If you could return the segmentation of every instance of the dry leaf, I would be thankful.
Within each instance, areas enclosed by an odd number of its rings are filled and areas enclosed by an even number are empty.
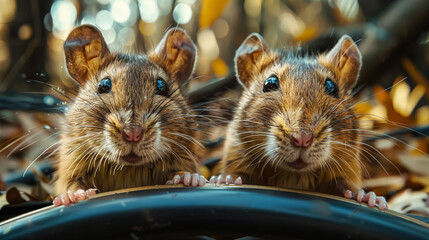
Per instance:
[[[428,197],[428,193],[421,191],[414,191],[414,192],[409,189],[407,189],[396,195],[390,199],[388,203],[390,209],[402,213],[408,213],[419,214],[425,216],[429,216],[429,208],[426,204]]]

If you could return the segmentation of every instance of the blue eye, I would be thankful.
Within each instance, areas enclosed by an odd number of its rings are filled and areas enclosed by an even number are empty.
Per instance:
[[[327,78],[325,82],[325,93],[326,93],[334,97],[338,98],[338,88],[336,84],[329,78]]]
[[[106,77],[108,78],[105,78],[99,82],[97,86],[97,90],[98,94],[100,94],[109,93],[111,90],[112,84],[110,78]]]
[[[274,91],[278,89],[279,89],[279,80],[277,76],[273,75],[274,76],[270,76],[265,82],[264,85],[263,92],[269,92]]]
[[[169,91],[167,83],[161,78],[158,78],[156,81],[156,94],[163,96],[167,96]]]

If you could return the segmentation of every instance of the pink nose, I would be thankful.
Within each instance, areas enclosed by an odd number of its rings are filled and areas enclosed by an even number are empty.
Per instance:
[[[124,128],[122,131],[122,135],[124,140],[128,142],[135,142],[139,141],[142,137],[143,136],[142,127],[138,126],[134,126],[132,127]]]
[[[297,148],[300,147],[309,147],[311,144],[313,140],[313,135],[311,131],[307,130],[300,130],[297,136],[292,136],[291,139],[291,144],[292,146]]]

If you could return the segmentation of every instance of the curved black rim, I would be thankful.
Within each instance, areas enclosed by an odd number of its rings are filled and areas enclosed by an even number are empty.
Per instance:
[[[276,239],[294,238],[303,239],[317,236],[353,239],[427,239],[429,232],[427,224],[349,202],[317,195],[298,192],[243,186],[244,187],[195,188],[152,188],[141,190],[104,194],[69,207],[53,207],[8,222],[0,226],[0,235],[9,239],[19,239],[28,238],[47,239],[55,236],[70,239],[95,237],[100,238],[149,239],[182,238],[187,239],[230,238],[250,237]]]

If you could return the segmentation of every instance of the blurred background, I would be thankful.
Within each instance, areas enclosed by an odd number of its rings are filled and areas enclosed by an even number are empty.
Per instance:
[[[107,0],[0,0],[0,175],[2,179],[0,190],[8,190],[9,198],[0,200],[0,205],[16,204],[28,201],[49,199],[51,188],[50,180],[58,135],[58,120],[67,108],[68,100],[63,95],[69,95],[77,92],[78,86],[67,74],[64,64],[63,43],[69,32],[76,26],[83,24],[94,24],[101,30],[111,51],[146,53],[155,47],[168,28],[179,26],[186,30],[198,47],[197,69],[188,93],[191,104],[202,104],[217,98],[230,99],[227,104],[221,105],[230,112],[241,90],[235,78],[233,60],[236,49],[251,32],[259,32],[271,48],[283,48],[316,54],[331,48],[343,34],[348,34],[356,41],[363,54],[363,67],[356,90],[357,110],[362,116],[361,121],[367,148],[364,161],[367,169],[365,184],[367,188],[387,197],[392,208],[399,211],[429,216],[427,193],[429,189],[429,104],[429,0],[285,0],[281,1],[273,0]],[[220,149],[219,144],[207,144],[209,161],[217,158]],[[221,125],[214,136],[207,136],[209,143],[221,142],[225,127]]]

